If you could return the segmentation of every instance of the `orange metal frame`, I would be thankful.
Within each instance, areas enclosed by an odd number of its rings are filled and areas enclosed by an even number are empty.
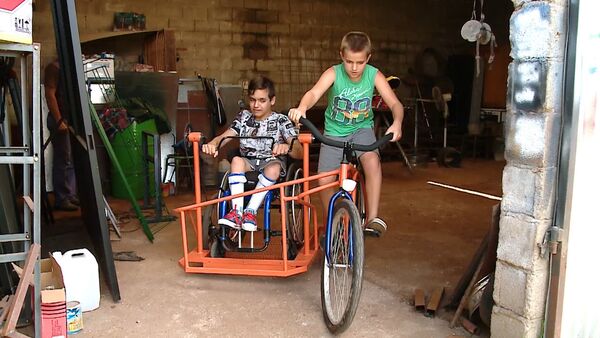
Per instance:
[[[178,261],[187,273],[225,274],[236,275],[270,276],[285,277],[305,272],[316,256],[318,249],[318,229],[316,208],[310,201],[309,195],[331,187],[339,187],[344,179],[350,177],[356,180],[358,176],[358,172],[354,166],[343,163],[339,169],[315,175],[309,176],[309,145],[312,141],[312,134],[301,134],[298,138],[303,147],[303,168],[304,178],[280,183],[268,187],[257,189],[234,195],[202,202],[201,195],[199,162],[200,154],[199,144],[201,137],[201,133],[195,132],[189,134],[188,139],[193,143],[194,163],[195,204],[174,209],[179,215],[182,233],[182,241],[184,256]],[[209,249],[203,248],[202,209],[210,205],[260,192],[279,188],[280,194],[282,241],[281,257],[277,259],[229,258],[213,258],[209,256]],[[295,201],[303,206],[304,218],[304,232],[305,244],[294,260],[287,259],[287,249],[286,212],[286,202]],[[190,249],[189,241],[187,230],[186,213],[196,220],[192,224],[197,244],[196,248]],[[339,179],[335,182],[310,189],[309,183],[321,178],[338,175]],[[285,196],[285,187],[303,183],[303,192],[296,196]],[[314,228],[310,238],[310,227]],[[356,188],[352,194],[355,199]],[[309,209],[313,216],[309,218]],[[313,219],[312,226],[309,219]],[[248,257],[253,255],[249,252]]]

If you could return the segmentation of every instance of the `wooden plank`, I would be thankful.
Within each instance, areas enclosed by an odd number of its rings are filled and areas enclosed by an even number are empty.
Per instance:
[[[1,336],[6,336],[10,334],[15,330],[17,321],[20,314],[27,291],[28,288],[33,277],[33,273],[40,251],[40,244],[34,243],[30,248],[23,270],[23,275],[19,282],[15,293],[14,300],[10,307],[5,325],[2,328]],[[34,290],[37,292],[40,290]]]
[[[428,304],[427,303],[426,314],[428,316],[433,317],[439,306],[442,297],[444,292],[444,287],[439,287],[441,288],[436,289],[432,295]]]
[[[0,309],[3,313],[0,313],[0,325],[4,321],[7,315],[9,310],[12,303],[12,295],[6,295],[0,302]]]
[[[423,289],[417,288],[414,292],[414,302],[415,310],[420,311],[424,311],[425,309],[425,297]]]

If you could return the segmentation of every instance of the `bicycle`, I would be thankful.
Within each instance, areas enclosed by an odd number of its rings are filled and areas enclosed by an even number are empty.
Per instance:
[[[324,176],[338,175],[338,181],[319,188],[339,187],[338,191],[331,198],[328,205],[328,215],[325,234],[325,256],[323,263],[321,278],[321,297],[324,320],[330,332],[337,334],[343,332],[350,326],[357,309],[362,288],[362,280],[364,256],[364,248],[363,229],[366,212],[362,181],[359,170],[351,162],[355,160],[354,151],[372,151],[391,139],[392,135],[387,135],[370,145],[361,145],[333,140],[326,137],[309,121],[304,118],[300,118],[300,123],[306,126],[321,143],[344,149],[340,168],[330,172]],[[353,279],[348,283],[348,277]]]

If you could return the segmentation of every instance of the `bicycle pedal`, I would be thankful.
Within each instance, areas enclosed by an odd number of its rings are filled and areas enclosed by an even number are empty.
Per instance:
[[[380,232],[373,229],[368,228],[364,228],[366,229],[363,229],[363,234],[368,237],[380,238],[381,237],[381,233]]]

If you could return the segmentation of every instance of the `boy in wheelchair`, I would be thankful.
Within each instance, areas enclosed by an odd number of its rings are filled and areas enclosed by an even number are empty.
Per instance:
[[[246,172],[251,171],[260,171],[256,188],[268,187],[274,184],[280,176],[285,176],[286,158],[294,139],[298,134],[298,130],[286,115],[277,113],[272,110],[275,100],[275,91],[274,84],[269,78],[262,76],[257,76],[249,82],[248,91],[250,110],[242,110],[233,122],[228,130],[202,146],[202,152],[217,157],[220,144],[225,144],[233,138],[240,138],[240,156],[232,157],[230,173],[228,179],[231,195],[244,193],[244,185],[247,181]],[[233,198],[232,203],[232,208],[223,218],[219,219],[218,224],[247,231],[257,231],[256,213],[268,191],[253,194],[245,209],[243,197]],[[301,151],[299,143],[295,141],[294,146],[296,153]]]

